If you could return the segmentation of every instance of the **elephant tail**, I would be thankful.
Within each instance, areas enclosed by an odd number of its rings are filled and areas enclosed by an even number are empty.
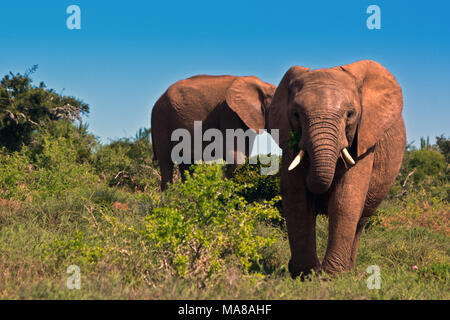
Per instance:
[[[157,157],[156,151],[155,142],[154,136],[152,128],[151,129],[151,136],[152,144],[153,156],[152,161],[155,162],[158,160]]]

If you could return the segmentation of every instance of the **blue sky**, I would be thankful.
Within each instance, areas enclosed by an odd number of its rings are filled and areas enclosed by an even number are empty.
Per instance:
[[[421,136],[430,136],[433,142],[436,135],[450,134],[450,26],[448,19],[450,4],[446,1],[280,1],[163,1],[43,1],[2,1],[0,8],[0,74],[23,72],[34,64],[40,65],[33,77],[36,84],[42,81],[57,91],[80,98],[90,105],[91,112],[87,120],[91,131],[105,142],[110,139],[134,135],[139,128],[149,126],[152,105],[169,85],[178,80],[197,74],[255,75],[266,81],[277,85],[285,72],[291,65],[301,65],[313,68],[329,67],[346,64],[363,59],[373,59],[387,67],[396,77],[403,89],[404,97],[404,117],[406,122],[408,142],[418,141]],[[66,26],[66,8],[73,3],[81,8],[81,30],[68,30]],[[381,10],[381,30],[369,30],[366,26],[367,6],[377,4]]]

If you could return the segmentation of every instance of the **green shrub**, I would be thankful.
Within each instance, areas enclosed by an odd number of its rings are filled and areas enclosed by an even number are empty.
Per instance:
[[[444,155],[436,151],[432,150],[414,150],[408,153],[407,153],[405,157],[407,162],[407,170],[415,170],[415,171],[412,177],[416,185],[417,184],[425,180],[426,176],[435,177],[437,178],[442,176],[446,167],[446,161]]]
[[[84,233],[76,230],[70,238],[55,239],[54,242],[48,245],[44,245],[41,257],[45,260],[50,261],[54,260],[53,262],[55,266],[63,264],[68,261],[72,264],[78,264],[82,266],[89,265],[89,264],[94,265],[104,256],[105,250],[102,246],[89,244]]]
[[[450,164],[450,138],[447,138],[443,135],[436,137],[436,141],[437,149],[445,156],[447,164]]]
[[[449,187],[449,182],[450,166],[446,163],[446,159],[442,151],[445,146],[432,146],[422,138],[422,150],[415,149],[406,151],[400,172],[390,192],[390,198],[403,198],[410,193],[427,193],[430,197],[448,201],[450,200]],[[442,138],[439,143],[444,144]]]
[[[10,153],[4,149],[0,154],[0,196],[10,199],[24,200],[31,197],[38,197],[42,199],[48,198],[54,196],[59,196],[64,197],[67,191],[83,190],[88,186],[93,186],[98,182],[99,178],[94,173],[90,163],[77,163],[78,156],[77,149],[74,143],[73,139],[42,134],[39,139],[42,139],[39,154],[28,146],[23,146],[21,150]]]
[[[153,152],[149,137],[150,133],[150,129],[141,129],[137,134],[135,139],[126,138],[114,141],[107,145],[99,147],[95,156],[94,165],[99,175],[103,176],[109,186],[118,186],[125,187],[133,191],[146,191],[151,187],[157,188],[159,185],[159,174],[152,160],[153,156]]]
[[[31,143],[29,144],[32,160],[36,162],[36,157],[43,152],[43,144],[51,137],[64,140],[71,144],[67,147],[70,147],[71,153],[75,152],[75,161],[80,164],[88,163],[92,161],[93,153],[94,148],[98,145],[96,138],[88,132],[88,126],[80,122],[76,124],[66,119],[62,119],[58,121],[52,122],[41,128],[33,134]]]
[[[261,175],[261,169],[265,167],[261,162],[259,156],[257,156],[255,164],[250,164],[248,158],[245,164],[237,168],[234,173],[233,180],[236,184],[244,186],[243,187],[239,194],[245,198],[247,202],[251,202],[265,200],[271,200],[275,197],[280,195],[280,179],[279,174],[271,175]],[[273,160],[281,162],[281,158],[275,155],[271,155]]]
[[[81,122],[81,115],[89,112],[88,105],[75,98],[61,95],[48,88],[42,83],[37,87],[33,85],[29,75],[37,69],[36,65],[24,75],[18,74],[6,75],[0,82],[0,198],[23,200],[37,197],[44,199],[56,196],[63,196],[69,190],[80,190],[92,185],[98,181],[98,177],[94,174],[91,165],[93,147],[97,144],[95,137],[87,132],[87,126]],[[78,126],[73,122],[79,120]]]
[[[273,206],[273,202],[269,202],[248,204],[239,194],[243,187],[230,180],[222,179],[222,169],[220,165],[196,165],[192,175],[188,175],[185,183],[171,185],[162,198],[160,203],[146,219],[145,230],[144,234],[148,243],[157,251],[164,266],[179,276],[205,279],[224,268],[227,261],[235,265],[244,271],[248,270],[252,262],[261,258],[260,249],[273,243],[273,236],[261,236],[254,231],[258,221],[278,218],[278,212]]]
[[[0,153],[0,197],[8,199],[21,195],[26,194],[26,190],[30,181],[28,172],[27,172],[30,161],[28,155],[24,152],[17,152],[10,154],[7,150],[3,148]]]

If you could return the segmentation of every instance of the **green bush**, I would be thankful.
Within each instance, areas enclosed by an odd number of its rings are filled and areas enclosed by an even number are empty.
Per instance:
[[[99,180],[98,176],[94,173],[93,169],[89,163],[78,163],[78,150],[72,138],[56,137],[43,132],[40,136],[41,141],[39,154],[28,146],[23,146],[21,150],[10,153],[4,149],[0,154],[0,196],[4,198],[11,199],[24,200],[31,197],[37,197],[41,199],[49,198],[53,196],[64,197],[67,191],[76,192],[76,190],[82,190],[89,186],[94,186]]]
[[[445,135],[441,135],[436,137],[436,145],[438,150],[445,156],[447,164],[450,164],[450,138],[446,138]]]
[[[252,262],[261,258],[261,249],[274,241],[273,236],[261,236],[254,231],[258,221],[278,218],[278,212],[273,206],[273,202],[269,202],[248,204],[239,194],[243,187],[232,181],[222,178],[222,169],[220,165],[197,165],[194,169],[192,176],[188,174],[185,184],[172,184],[163,196],[159,204],[146,219],[145,230],[145,238],[158,253],[162,265],[166,265],[169,270],[182,277],[205,279],[231,263],[244,271],[248,270]]]
[[[3,77],[0,84],[0,198],[23,200],[38,197],[44,199],[54,196],[60,197],[69,191],[81,190],[93,185],[98,181],[90,163],[93,155],[93,149],[97,142],[94,136],[88,133],[87,128],[81,121],[81,115],[89,112],[89,106],[76,98],[57,94],[53,89],[47,89],[44,83],[34,86],[29,75],[37,70],[37,65],[23,75],[11,73]],[[79,124],[74,124],[77,119]]]
[[[449,183],[450,171],[450,166],[446,160],[448,140],[443,137],[437,137],[437,145],[430,145],[428,140],[421,138],[421,149],[418,150],[411,146],[407,146],[400,172],[390,192],[390,198],[403,198],[410,193],[418,194],[425,193],[432,198],[437,198],[441,200],[450,201],[450,187]]]
[[[137,134],[135,139],[126,138],[113,141],[109,144],[98,148],[95,156],[94,165],[99,175],[103,176],[109,186],[117,186],[126,187],[132,191],[147,191],[149,187],[157,188],[159,184],[159,174],[152,160],[153,156],[152,146],[150,142],[150,129],[141,129]]]
[[[0,197],[7,199],[13,198],[20,199],[24,199],[28,194],[29,187],[32,182],[32,179],[29,172],[33,168],[28,154],[25,151],[10,153],[3,147],[0,152]]]
[[[239,194],[245,198],[247,202],[251,202],[265,200],[271,200],[275,197],[280,195],[280,180],[279,173],[274,175],[261,175],[261,169],[265,167],[261,162],[259,156],[256,156],[256,164],[249,164],[250,160],[248,158],[245,164],[237,168],[234,173],[233,181],[239,185],[244,186]],[[281,157],[274,155],[268,155],[272,157],[273,161],[279,161],[281,164]]]
[[[73,235],[68,239],[55,239],[54,242],[44,246],[43,248],[42,259],[50,261],[54,259],[53,263],[57,266],[67,261],[84,266],[90,264],[96,264],[104,255],[105,251],[103,247],[96,245],[89,245],[83,232],[75,231]]]
[[[48,138],[51,137],[64,140],[70,143],[70,149],[76,154],[75,161],[80,164],[84,164],[92,161],[94,148],[98,145],[96,138],[88,132],[88,126],[80,122],[76,124],[66,119],[60,119],[62,120],[52,122],[41,128],[33,134],[31,142],[29,145],[33,161],[36,161],[36,157],[43,152],[43,145]]]
[[[425,180],[426,176],[428,176],[436,178],[443,177],[444,170],[446,167],[446,161],[444,155],[437,151],[431,150],[413,150],[405,155],[407,166],[405,169],[410,170],[415,170],[415,171],[412,177],[416,185],[417,184]]]

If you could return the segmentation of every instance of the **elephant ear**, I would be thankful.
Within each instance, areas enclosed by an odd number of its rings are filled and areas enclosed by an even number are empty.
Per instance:
[[[361,109],[361,117],[357,132],[357,155],[358,157],[365,153],[379,141],[387,130],[394,124],[401,115],[403,103],[402,91],[394,76],[385,68],[380,64],[374,61],[368,60],[364,60],[347,65],[339,67],[354,76],[356,80],[360,93]]]
[[[265,107],[263,106],[264,96],[264,86],[269,86],[258,78],[251,76],[247,77],[240,77],[233,81],[226,93],[226,101],[228,105],[243,121],[249,128],[259,134],[265,129]]]
[[[281,149],[287,148],[291,129],[288,114],[289,94],[290,89],[289,89],[292,82],[306,72],[307,72],[311,69],[299,66],[292,66],[285,74],[276,90],[270,106],[268,112],[267,127],[276,141],[278,137],[278,143]],[[273,132],[274,129],[279,130],[277,138]]]

